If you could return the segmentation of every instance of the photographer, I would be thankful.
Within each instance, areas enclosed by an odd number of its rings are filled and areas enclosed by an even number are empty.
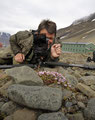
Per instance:
[[[34,63],[39,62],[34,59],[36,58],[37,60],[37,55],[35,58],[34,51],[36,51],[32,48],[34,48],[34,41],[35,41],[34,39],[35,35],[39,34],[40,35],[45,35],[46,37],[47,43],[47,47],[46,49],[48,50],[42,49],[43,52],[41,55],[38,48],[38,52],[40,56],[40,57],[38,56],[40,60],[45,61],[57,61],[61,53],[61,45],[59,44],[55,44],[56,30],[56,24],[53,22],[49,20],[44,20],[39,24],[38,29],[36,32],[22,31],[19,32],[15,34],[10,37],[10,43],[12,51],[14,55],[14,59],[13,62],[14,64],[23,63]],[[46,55],[44,56],[43,54],[44,54]],[[44,43],[43,46],[44,48]],[[46,54],[45,53],[46,52]]]

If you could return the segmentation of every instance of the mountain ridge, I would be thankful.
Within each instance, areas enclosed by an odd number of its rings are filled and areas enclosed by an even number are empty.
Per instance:
[[[92,14],[89,16],[85,18],[88,18],[84,20],[85,16],[82,20],[82,18],[78,20],[75,20],[79,22],[76,24],[74,22],[69,26],[65,28],[62,28],[57,31],[57,38],[58,38],[60,42],[90,42],[95,44],[95,12],[92,16]]]
[[[8,33],[4,32],[0,32],[0,44],[1,42],[3,46],[5,46],[9,45],[9,40],[11,35]]]

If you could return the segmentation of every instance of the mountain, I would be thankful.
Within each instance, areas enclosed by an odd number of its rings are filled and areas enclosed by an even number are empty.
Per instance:
[[[94,22],[95,18],[95,13],[92,14],[88,15],[90,16],[86,16],[80,19],[76,20],[71,24],[73,25],[77,25],[77,24],[89,21],[90,23],[93,19]]]
[[[59,38],[59,42],[87,42],[94,43],[95,45],[95,13],[94,13],[90,15],[82,18],[78,20],[76,20],[69,26],[65,28],[62,28],[57,31],[57,38]]]
[[[0,43],[4,44],[2,45],[5,46],[9,45],[10,34],[9,33],[1,32],[0,33]]]

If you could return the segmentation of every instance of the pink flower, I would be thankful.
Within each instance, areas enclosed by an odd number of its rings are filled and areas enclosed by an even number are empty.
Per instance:
[[[57,72],[43,71],[39,71],[38,74],[42,79],[45,83],[49,84],[54,83],[60,84],[66,87],[68,87],[66,86],[70,87],[72,86],[68,83],[63,75]]]

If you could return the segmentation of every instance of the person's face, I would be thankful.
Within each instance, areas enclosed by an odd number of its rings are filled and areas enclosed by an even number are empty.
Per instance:
[[[48,46],[49,48],[50,44],[52,44],[55,36],[54,32],[53,34],[47,33],[49,32],[45,29],[42,29],[40,32],[40,34],[45,34],[48,39],[49,39],[48,42]]]

